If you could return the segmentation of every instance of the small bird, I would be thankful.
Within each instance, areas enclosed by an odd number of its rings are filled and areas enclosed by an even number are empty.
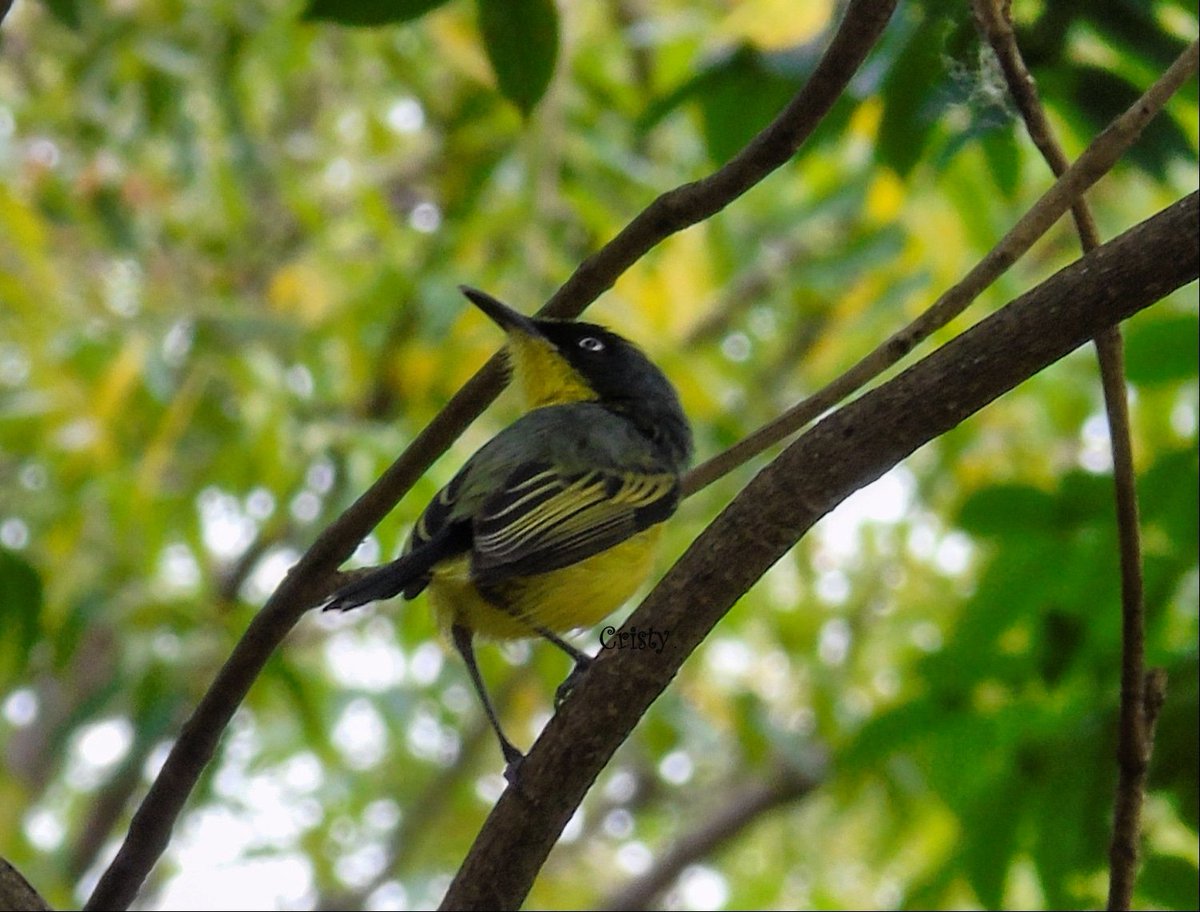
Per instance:
[[[680,498],[680,479],[692,456],[692,433],[676,392],[663,373],[631,342],[600,326],[581,322],[527,317],[481,291],[461,285],[463,294],[506,332],[509,365],[529,411],[478,450],[426,508],[413,529],[402,556],[340,587],[324,604],[325,610],[346,610],[400,594],[410,600],[426,589],[439,623],[461,655],[503,752],[510,781],[523,755],[503,733],[474,658],[473,636],[504,640],[541,636],[567,653],[576,665],[557,693],[559,701],[592,661],[558,634],[596,624],[631,596],[650,573],[662,522],[674,513]]]

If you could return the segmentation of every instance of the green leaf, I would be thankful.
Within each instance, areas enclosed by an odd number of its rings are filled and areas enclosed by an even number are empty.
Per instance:
[[[1046,532],[1055,525],[1055,497],[1033,486],[1009,484],[989,487],[974,492],[963,504],[956,522],[959,527],[971,534],[981,536],[1004,536],[1029,532]]]
[[[1193,314],[1175,316],[1146,321],[1134,321],[1129,327],[1126,337],[1126,370],[1128,379],[1135,383],[1152,385],[1196,377],[1200,369],[1197,340],[1200,335],[1200,318]]]
[[[891,755],[912,750],[929,740],[932,732],[937,731],[946,714],[943,707],[928,699],[917,699],[879,714],[865,723],[838,756],[838,769],[867,770],[882,766]]]
[[[711,71],[699,99],[703,115],[705,141],[711,160],[719,164],[729,160],[769,123],[790,100],[801,84],[801,77],[782,72],[763,55],[749,47],[743,47]]]
[[[1060,481],[1056,507],[1058,518],[1057,525],[1061,528],[1074,528],[1097,525],[1108,526],[1112,521],[1113,514],[1114,486],[1111,474],[1098,475],[1078,470],[1066,473]]]
[[[52,15],[63,24],[74,30],[79,30],[82,25],[79,0],[43,0],[44,4]]]
[[[1031,815],[1045,824],[1036,828],[1030,853],[1038,872],[1048,908],[1078,908],[1085,905],[1084,878],[1102,857],[1109,837],[1108,801],[1112,786],[1110,760],[1101,752],[1080,750],[1086,735],[1095,736],[1093,727],[1080,718],[1077,728],[1063,732],[1063,737],[1053,740],[1040,740],[1029,744],[1025,756],[1017,760],[1028,769],[1019,769]]]
[[[655,100],[638,121],[639,131],[648,131],[684,104],[695,101],[700,105],[706,147],[713,162],[720,164],[732,157],[777,115],[798,90],[813,67],[813,62],[797,51],[765,55],[749,45],[744,45],[712,62],[694,76],[667,94]],[[853,109],[851,105],[843,108],[842,115]]]
[[[1089,130],[1097,133],[1104,129],[1112,120],[1130,107],[1141,96],[1141,89],[1119,75],[1096,66],[1079,66],[1072,69],[1073,84],[1072,100],[1087,121]],[[1192,144],[1187,135],[1167,111],[1147,125],[1139,141],[1129,148],[1128,159],[1155,178],[1160,180],[1172,161],[1194,159]]]
[[[1195,831],[1200,823],[1200,776],[1197,769],[1198,764],[1195,721],[1200,710],[1200,666],[1194,651],[1168,666],[1168,696],[1158,720],[1149,785],[1154,792],[1167,798],[1184,824]],[[1174,908],[1190,908],[1190,905],[1181,905]]]
[[[118,188],[114,186],[103,186],[94,193],[92,202],[98,222],[106,229],[109,241],[114,248],[131,251],[137,248],[136,226]]]
[[[985,908],[997,909],[1004,907],[1004,889],[1013,856],[1017,847],[1017,833],[1024,805],[1023,794],[1018,777],[1013,776],[998,783],[999,787],[991,791],[962,816],[962,831],[966,837],[960,850],[962,863],[972,888]]]
[[[553,0],[478,0],[479,23],[485,46],[502,94],[527,116],[546,93],[554,71],[558,49],[558,15]]]
[[[9,550],[0,548],[0,628],[5,633],[0,640],[0,668],[15,674],[23,669],[31,650],[39,635],[39,622],[43,601],[42,582],[36,569],[23,558]]]
[[[411,21],[444,4],[448,0],[310,0],[301,18],[308,20],[328,21],[350,26],[374,26]]]
[[[1152,905],[1170,909],[1181,909],[1200,908],[1200,873],[1192,862],[1179,857],[1151,854],[1145,861],[1138,879],[1137,892]]]
[[[1152,3],[1125,0],[1125,2],[1081,3],[1076,8],[1078,16],[1092,25],[1104,36],[1107,44],[1123,53],[1132,52],[1141,56],[1156,69],[1166,69],[1187,46],[1187,41],[1165,29]],[[1195,16],[1195,8],[1193,4],[1190,15]]]
[[[1184,553],[1191,551],[1193,555],[1200,531],[1196,508],[1197,499],[1200,495],[1200,473],[1196,449],[1188,449],[1164,454],[1147,470],[1139,481],[1139,491],[1142,501],[1142,511],[1146,521],[1162,529]]]
[[[1013,124],[1010,122],[1001,128],[988,131],[980,135],[980,145],[992,177],[997,187],[1006,199],[1013,200],[1019,187],[1020,148],[1015,135]]]
[[[937,88],[945,78],[945,68],[942,61],[942,51],[948,28],[944,20],[927,18],[917,28],[894,66],[883,91],[885,106],[880,125],[876,149],[880,160],[902,176],[907,175],[920,159],[938,112],[935,103]]]
[[[1051,609],[1042,619],[1041,634],[1037,639],[1035,648],[1038,654],[1038,668],[1041,678],[1051,686],[1057,685],[1071,668],[1084,645],[1087,633],[1085,619],[1079,615]]]

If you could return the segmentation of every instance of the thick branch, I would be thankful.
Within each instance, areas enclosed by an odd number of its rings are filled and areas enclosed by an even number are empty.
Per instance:
[[[334,571],[473,419],[493,400],[501,385],[500,363],[495,357],[471,379],[369,490],[318,537],[256,616],[183,730],[134,818],[121,849],[99,881],[85,909],[126,909],[169,842],[172,828],[232,716],[270,656],[302,615],[329,591]],[[852,0],[840,27],[812,77],[785,110],[737,156],[708,178],[662,195],[600,251],[585,261],[542,311],[559,316],[576,316],[643,254],[668,236],[720,210],[789,159],[840,95],[889,20],[896,0]]]
[[[1065,269],[897,377],[824,419],[761,471],[701,535],[632,616],[627,625],[670,632],[661,656],[617,650],[603,652],[537,741],[521,766],[520,787],[508,789],[494,808],[443,901],[444,909],[517,909],[550,850],[601,769],[692,652],[738,598],[817,521],[852,492],[876,479],[920,446],[947,431],[1036,372],[1197,276],[1196,250],[1200,242],[1200,207],[1195,193]]]
[[[0,908],[14,912],[48,912],[52,909],[15,867],[10,864],[6,859],[0,858]]]

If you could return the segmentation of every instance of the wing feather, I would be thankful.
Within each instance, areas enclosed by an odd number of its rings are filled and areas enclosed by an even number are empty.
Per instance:
[[[524,466],[510,474],[500,490],[489,496],[473,519],[472,574],[480,584],[493,584],[511,576],[541,573],[568,566],[616,545],[670,515],[679,501],[679,478],[670,471],[603,470],[595,469],[573,474],[561,473],[545,462]]]

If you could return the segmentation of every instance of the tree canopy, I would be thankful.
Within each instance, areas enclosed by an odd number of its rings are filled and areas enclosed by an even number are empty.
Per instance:
[[[1086,263],[1070,216],[1034,234],[968,309],[904,345],[897,335],[989,255],[1055,182],[970,3],[877,4],[878,38],[851,34],[864,3],[495,0],[268,0],[258,3],[0,1],[0,632],[0,853],[56,908],[86,902],[187,720],[289,570],[408,447],[434,461],[356,549],[353,567],[393,558],[425,504],[481,443],[519,414],[510,393],[444,441],[421,435],[452,400],[461,425],[491,401],[500,333],[459,296],[458,284],[477,285],[522,310],[586,316],[637,342],[678,386],[703,463],[783,415],[882,347],[895,353],[800,450],[785,437],[704,477],[667,525],[657,578],[707,530],[730,551],[690,551],[693,587],[748,574],[678,670],[650,649],[622,682],[651,708],[569,700],[560,722],[600,731],[600,713],[633,727],[564,827],[527,897],[534,908],[1073,907],[1102,905],[1108,886],[1121,699],[1122,587],[1109,424],[1094,349],[1022,360],[1107,306],[1122,324],[1142,551],[1146,666],[1166,672],[1142,819],[1137,908],[1200,906],[1198,323],[1195,282],[1120,310],[1088,276],[1195,274],[1195,241],[1100,247]],[[265,660],[215,746],[138,901],[140,908],[409,908],[439,904],[505,786],[502,761],[458,663],[422,601],[386,603],[339,617],[306,612],[332,584],[327,574],[289,599],[295,629]],[[1057,140],[1072,161],[1190,49],[1192,72],[1085,195],[1102,242],[1171,214],[1198,185],[1197,9],[1181,0],[1014,3],[1015,38]],[[546,727],[566,664],[556,650],[523,643],[478,649],[507,730],[523,749]],[[983,389],[1006,359],[954,360],[974,340],[1013,340],[1011,382]],[[1085,295],[1036,325],[1039,288]],[[854,461],[902,435],[913,444],[857,477]],[[738,507],[765,525],[719,526]],[[1028,303],[1005,337],[1002,307]],[[585,747],[545,760],[583,767]],[[595,653],[599,628],[572,639]],[[922,438],[926,412],[947,422]]]

